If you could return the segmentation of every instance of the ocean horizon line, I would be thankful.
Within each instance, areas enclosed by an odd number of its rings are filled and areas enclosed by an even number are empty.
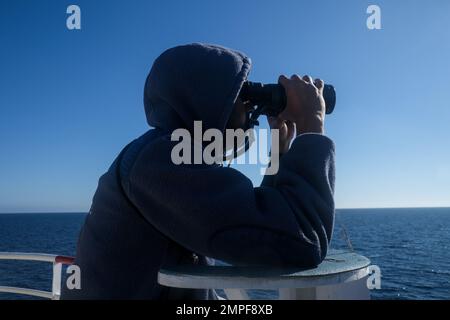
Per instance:
[[[450,209],[450,206],[429,206],[427,207],[363,207],[337,208],[334,210],[339,211],[343,210],[348,211],[352,211],[363,210],[367,211],[374,210],[400,210],[423,209]],[[0,215],[17,214],[87,214],[89,211],[26,211],[8,212],[0,212]]]

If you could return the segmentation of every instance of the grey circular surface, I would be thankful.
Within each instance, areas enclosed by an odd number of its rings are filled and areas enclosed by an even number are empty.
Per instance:
[[[369,259],[353,252],[331,251],[322,263],[317,267],[312,269],[304,270],[293,268],[247,267],[223,266],[178,266],[160,270],[158,277],[158,281],[161,285],[173,287],[188,288],[245,288],[260,289],[283,288],[295,288],[310,287],[322,285],[329,285],[358,280],[368,275],[368,266],[371,264]]]

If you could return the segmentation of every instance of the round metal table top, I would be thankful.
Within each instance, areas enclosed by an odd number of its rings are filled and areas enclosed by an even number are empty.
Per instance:
[[[170,268],[161,269],[158,275],[158,282],[162,285],[170,287],[187,288],[209,288],[213,289],[226,288],[263,289],[296,288],[301,288],[314,287],[324,285],[331,285],[358,280],[368,275],[369,271],[367,267],[370,265],[370,259],[352,252],[347,252],[334,250],[330,250],[329,254],[321,264],[315,268],[305,270],[292,268],[253,267],[231,266],[178,266]]]

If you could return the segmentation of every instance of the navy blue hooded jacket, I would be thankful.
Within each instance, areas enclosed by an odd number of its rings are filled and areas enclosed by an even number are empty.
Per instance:
[[[264,179],[261,187],[254,187],[248,178],[235,169],[218,165],[190,164],[175,165],[171,159],[171,150],[177,142],[170,139],[173,130],[179,128],[192,129],[194,120],[203,121],[203,131],[213,127],[224,131],[235,101],[251,67],[251,61],[242,53],[214,45],[192,44],[168,49],[154,63],[145,85],[144,96],[145,111],[149,125],[154,128],[132,142],[100,179],[90,211],[80,234],[75,263],[81,268],[81,290],[63,288],[62,299],[215,299],[214,290],[166,289],[157,283],[157,271],[164,266],[184,264],[207,264],[210,257],[236,265],[248,265],[314,267],[324,259],[332,233],[334,217],[334,144],[328,137],[318,134],[303,134],[294,139],[290,150],[281,158],[278,174]]]

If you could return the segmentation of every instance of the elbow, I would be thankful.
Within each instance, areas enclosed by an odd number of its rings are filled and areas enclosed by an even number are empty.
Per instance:
[[[272,267],[278,267],[313,268],[317,266],[322,262],[326,255],[327,245],[324,247],[317,243],[308,242],[297,238],[260,230],[257,234],[245,228],[231,232],[223,232],[215,235],[214,239],[210,243],[210,256],[234,265],[254,265]]]
[[[316,267],[322,263],[326,256],[328,247],[326,243],[323,247],[318,243],[305,242],[298,239],[284,239],[284,241],[279,242],[275,242],[271,248],[267,250],[266,254],[260,256],[266,258],[259,260],[265,264],[275,267],[311,269]]]
[[[297,248],[292,251],[290,260],[285,262],[289,265],[295,267],[305,268],[306,269],[314,268],[322,263],[326,256],[327,250],[327,246],[324,248],[318,245],[308,244],[307,246],[303,245],[296,245]]]

